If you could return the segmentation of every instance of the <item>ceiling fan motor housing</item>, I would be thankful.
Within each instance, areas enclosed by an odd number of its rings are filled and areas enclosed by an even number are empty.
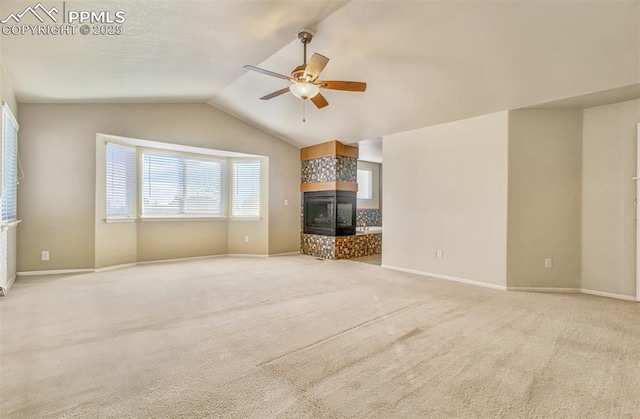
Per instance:
[[[294,80],[301,81],[307,81],[305,80],[304,79],[304,74],[306,67],[305,65],[301,65],[297,67],[292,71],[291,76]]]

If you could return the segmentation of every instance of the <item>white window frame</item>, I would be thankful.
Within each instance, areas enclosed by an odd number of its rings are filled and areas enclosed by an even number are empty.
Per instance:
[[[3,225],[9,225],[19,222],[17,219],[17,191],[19,163],[18,156],[18,137],[19,125],[9,106],[3,102],[2,107],[3,128],[2,137],[2,174],[0,196],[0,217]],[[11,217],[5,219],[5,206],[7,202],[6,189],[6,182],[14,182],[14,187],[10,192],[14,195],[12,201],[13,205]],[[7,159],[8,155],[7,150],[7,146],[13,146],[15,152],[13,157],[15,160],[13,163],[13,169],[12,173],[7,173]],[[10,127],[15,130],[13,137],[15,140],[15,144],[9,144],[5,134]]]
[[[363,186],[368,186],[367,190],[361,188],[361,182],[358,182],[357,200],[373,200],[373,171],[369,169],[357,169],[357,180],[360,179],[360,173],[366,173],[368,180],[368,185],[362,185]]]
[[[104,222],[109,223],[134,222],[139,219],[141,222],[172,221],[222,220],[231,219],[244,221],[261,220],[264,206],[263,190],[266,186],[265,169],[268,159],[263,156],[230,156],[224,154],[239,154],[211,149],[212,153],[183,151],[172,148],[156,147],[150,144],[138,144],[138,140],[130,142],[123,138],[122,141],[104,138],[105,160],[105,187],[106,185],[106,169],[107,148],[110,143],[117,146],[129,147],[135,150],[134,196],[134,210],[132,216],[106,215],[107,195],[106,186],[104,191],[105,205],[105,215]],[[193,213],[175,213],[171,214],[149,213],[145,214],[144,207],[144,154],[161,155],[172,157],[179,157],[189,160],[215,161],[220,164],[220,206],[221,214]],[[234,187],[233,183],[234,171],[234,162],[254,162],[259,163],[258,194],[258,215],[244,215],[232,214],[234,210]]]
[[[153,148],[143,147],[137,147],[138,151],[138,188],[137,199],[139,200],[138,211],[139,218],[143,221],[176,220],[208,220],[223,219],[227,218],[227,201],[228,191],[226,185],[226,180],[228,167],[226,158],[203,154],[197,154]],[[217,214],[191,214],[187,213],[171,214],[144,214],[144,154],[159,155],[164,155],[170,157],[178,157],[190,160],[197,160],[211,162],[217,162],[221,164],[221,213]],[[186,182],[182,187],[186,187]]]

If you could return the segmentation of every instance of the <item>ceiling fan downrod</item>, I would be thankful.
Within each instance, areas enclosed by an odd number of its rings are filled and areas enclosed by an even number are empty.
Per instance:
[[[303,45],[303,66],[305,66],[306,68],[307,62],[307,44],[310,43],[313,38],[313,34],[310,31],[302,29],[298,34],[298,38]]]

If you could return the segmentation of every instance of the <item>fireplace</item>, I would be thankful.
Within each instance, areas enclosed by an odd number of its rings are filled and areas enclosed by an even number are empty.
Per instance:
[[[356,230],[356,192],[346,191],[322,191],[318,192],[305,192],[303,196],[304,216],[303,233],[330,236],[343,236],[354,235]]]

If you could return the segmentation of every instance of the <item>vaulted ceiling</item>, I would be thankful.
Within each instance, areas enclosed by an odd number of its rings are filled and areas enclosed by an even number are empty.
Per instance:
[[[300,147],[334,139],[350,143],[439,123],[504,110],[526,107],[640,83],[640,1],[547,1],[525,0],[487,1],[357,1],[245,1],[241,0],[197,1],[104,1],[65,1],[66,10],[123,10],[126,14],[122,35],[82,35],[64,36],[2,35],[0,60],[13,85],[19,102],[42,102],[205,102]],[[303,101],[288,93],[265,102],[257,98],[288,85],[287,81],[243,70],[246,63],[287,75],[302,62],[302,46],[295,37],[299,29],[311,28],[316,34],[308,49],[331,58],[322,75],[322,79],[367,81],[366,93],[322,91],[331,105],[319,111],[307,100],[303,122]],[[0,4],[0,18],[21,11],[32,2],[3,0]],[[62,2],[43,2],[50,6]]]

